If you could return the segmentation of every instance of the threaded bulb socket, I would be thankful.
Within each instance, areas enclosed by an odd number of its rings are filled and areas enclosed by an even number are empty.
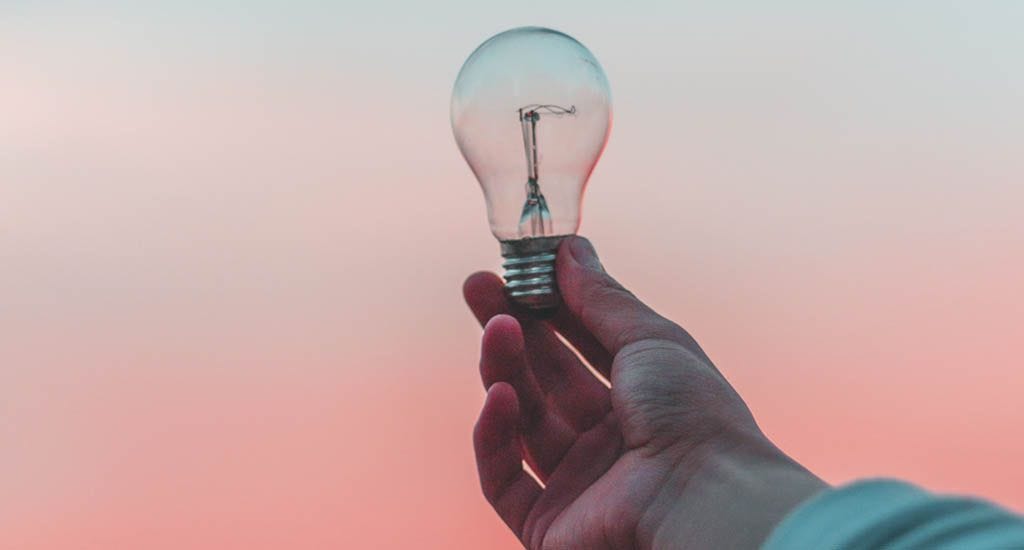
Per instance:
[[[505,291],[508,298],[513,302],[530,310],[539,311],[555,309],[561,301],[555,270],[558,246],[565,236],[553,236],[501,241],[501,253],[505,260],[502,265],[504,269]]]

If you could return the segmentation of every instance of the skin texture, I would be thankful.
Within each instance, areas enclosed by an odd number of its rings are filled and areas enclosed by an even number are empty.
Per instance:
[[[473,437],[482,491],[494,509],[527,548],[756,548],[789,510],[827,485],[783,454],[762,433],[742,400],[687,331],[654,312],[607,274],[588,240],[576,237],[565,239],[558,252],[557,272],[564,303],[550,320],[540,321],[508,306],[500,278],[490,273],[476,273],[468,278],[463,289],[469,308],[484,327],[480,371],[487,394]],[[601,377],[596,376],[557,335],[565,339]],[[525,462],[536,478],[523,468]]]

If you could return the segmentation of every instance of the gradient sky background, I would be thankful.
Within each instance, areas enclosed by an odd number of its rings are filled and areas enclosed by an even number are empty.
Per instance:
[[[1024,4],[1010,1],[816,3],[590,2],[386,2],[0,2],[0,546],[7,548],[514,548],[516,543],[479,495],[469,436],[483,395],[476,372],[479,331],[460,301],[460,282],[475,269],[499,267],[498,245],[488,232],[482,195],[454,145],[448,122],[448,94],[461,63],[483,39],[506,28],[529,24],[555,27],[579,38],[601,60],[612,84],[616,125],[591,182],[581,231],[592,238],[610,271],[654,306],[689,329],[745,397],[769,436],[830,483],[875,475],[900,476],[937,490],[975,493],[1024,511],[1024,362],[1024,153]]]

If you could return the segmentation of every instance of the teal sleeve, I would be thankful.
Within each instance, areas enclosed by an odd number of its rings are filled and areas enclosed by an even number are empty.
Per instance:
[[[763,550],[800,550],[809,549],[850,550],[884,549],[891,550],[927,549],[1002,550],[1024,549],[1024,518],[986,501],[956,496],[937,496],[904,482],[877,479],[856,482],[849,485],[824,491],[800,505],[778,525],[763,546]]]

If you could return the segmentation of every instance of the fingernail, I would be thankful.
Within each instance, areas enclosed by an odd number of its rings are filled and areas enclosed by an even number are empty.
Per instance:
[[[574,237],[569,244],[569,248],[572,255],[575,260],[582,265],[591,269],[601,271],[605,271],[592,244],[586,238],[580,237]]]

